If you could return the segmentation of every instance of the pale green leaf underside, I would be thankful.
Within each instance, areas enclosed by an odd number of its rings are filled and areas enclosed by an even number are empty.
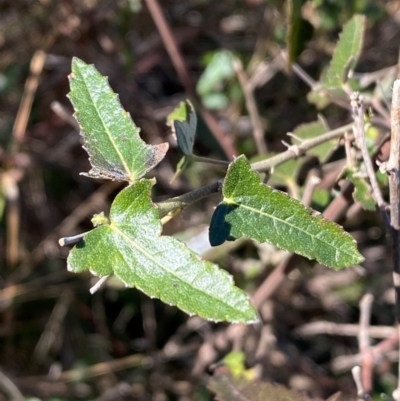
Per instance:
[[[135,287],[152,297],[159,298],[164,302],[178,307],[189,314],[195,314],[211,320],[249,323],[257,320],[256,312],[243,291],[234,286],[232,277],[212,263],[203,261],[182,243],[174,238],[160,235],[162,226],[159,220],[157,208],[153,205],[150,198],[151,182],[143,179],[125,189],[115,198],[110,213],[110,225],[98,227],[86,234],[83,240],[72,249],[68,258],[68,270],[76,272],[90,270],[93,274],[102,277],[113,273],[129,287]]]
[[[361,15],[355,15],[344,27],[337,44],[332,58],[328,68],[323,78],[323,85],[329,89],[340,88],[347,79],[347,74],[349,70],[354,68],[360,54],[362,47],[365,21],[365,17]]]
[[[210,229],[210,241],[212,245],[218,245],[227,240],[232,240],[242,237],[248,237],[260,242],[269,242],[281,248],[304,256],[310,259],[314,259],[323,264],[338,269],[358,263],[363,260],[362,256],[358,253],[354,239],[339,226],[335,223],[325,219],[314,211],[306,207],[286,194],[271,188],[261,183],[257,174],[251,168],[245,156],[239,156],[230,166],[223,187],[223,201],[218,206],[212,218]]]
[[[284,185],[290,187],[296,185],[296,176],[300,167],[300,166],[303,161],[300,159],[296,159],[294,160],[289,160],[281,164],[274,168],[268,182],[272,186],[280,186]]]
[[[235,72],[232,61],[232,55],[228,50],[222,50],[215,53],[203,73],[200,77],[197,84],[197,92],[202,96],[212,93],[219,84],[224,80],[233,76]]]
[[[105,178],[131,182],[138,180],[148,171],[154,167],[163,159],[168,148],[168,143],[157,145],[147,145],[139,136],[139,129],[133,122],[129,114],[122,108],[117,95],[113,92],[108,83],[107,78],[102,76],[92,65],[88,65],[75,57],[72,62],[72,73],[70,77],[70,84],[71,90],[69,97],[75,109],[75,116],[81,126],[81,133],[85,141],[85,148],[88,153],[92,168],[88,175],[97,178]]]
[[[357,174],[355,170],[349,168],[345,170],[344,175],[350,182],[352,182],[355,188],[353,193],[353,197],[356,202],[360,202],[362,206],[365,210],[376,211],[376,204],[374,199],[372,195],[372,190],[370,186],[367,182],[365,178]]]

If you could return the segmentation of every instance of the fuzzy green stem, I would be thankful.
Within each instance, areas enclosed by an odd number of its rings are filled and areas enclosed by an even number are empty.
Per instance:
[[[211,164],[222,165],[226,166],[229,165],[229,162],[224,160],[212,159],[191,154],[192,155],[188,156],[192,161],[195,161],[203,163],[207,163]]]
[[[268,171],[277,166],[287,161],[295,158],[306,153],[306,151],[323,143],[342,136],[345,132],[352,129],[353,124],[348,124],[328,132],[316,138],[305,140],[300,144],[292,146],[286,151],[270,158],[259,162],[253,163],[251,166],[255,171],[262,172]],[[220,180],[206,186],[199,188],[177,197],[175,197],[157,204],[160,211],[160,218],[175,210],[181,208],[181,209],[201,199],[218,192],[222,185],[223,179]]]

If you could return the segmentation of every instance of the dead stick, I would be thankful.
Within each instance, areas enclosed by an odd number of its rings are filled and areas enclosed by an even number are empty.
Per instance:
[[[39,79],[46,59],[46,53],[41,50],[37,50],[33,56],[30,65],[30,74],[25,84],[24,92],[21,101],[14,125],[12,134],[13,140],[11,148],[11,153],[16,153],[23,138],[25,133],[35,94],[39,83]]]
[[[242,65],[241,61],[237,57],[233,61],[233,65],[240,85],[242,89],[244,95],[246,107],[249,114],[252,125],[253,131],[253,135],[256,143],[258,154],[265,154],[267,151],[267,149],[264,138],[264,131],[262,121],[258,111],[257,105],[255,100],[254,95],[252,90],[248,84],[248,79]]]
[[[365,294],[362,299],[360,303],[360,318],[359,345],[360,352],[361,358],[361,378],[364,390],[363,397],[367,398],[372,390],[372,371],[374,363],[370,345],[369,331],[371,312],[371,308],[373,300],[373,294]]]
[[[30,67],[30,75],[26,81],[24,90],[12,131],[11,154],[16,154],[19,150],[19,146],[24,137],[34,98],[39,82],[40,75],[42,71],[46,57],[46,53],[41,50],[35,52],[31,60]],[[19,240],[20,222],[19,199],[19,193],[17,181],[13,179],[14,175],[10,172],[8,175],[6,190],[7,204],[7,213],[6,217],[7,223],[7,265],[12,268],[15,267],[19,260]]]

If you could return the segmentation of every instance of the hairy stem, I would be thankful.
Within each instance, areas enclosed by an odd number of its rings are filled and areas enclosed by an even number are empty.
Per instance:
[[[389,225],[389,217],[387,211],[387,206],[384,200],[376,177],[374,168],[368,152],[365,135],[365,124],[364,120],[365,108],[363,97],[356,92],[354,92],[351,96],[352,115],[355,123],[354,126],[354,131],[357,143],[361,151],[363,159],[372,189],[373,196],[381,211],[386,224]]]
[[[348,124],[338,128],[316,138],[309,139],[302,142],[301,144],[292,146],[286,151],[282,153],[265,160],[252,164],[252,167],[255,171],[262,172],[268,171],[277,166],[287,161],[295,158],[306,153],[306,151],[323,143],[342,136],[345,132],[352,129],[352,124]],[[201,199],[218,192],[222,184],[223,180],[222,179],[206,186],[199,188],[177,197],[158,203],[157,205],[160,210],[160,217],[164,216],[174,210],[185,207]]]

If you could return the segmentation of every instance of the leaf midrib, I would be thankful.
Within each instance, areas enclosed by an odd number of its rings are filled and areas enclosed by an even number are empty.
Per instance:
[[[85,75],[83,74],[81,70],[80,69],[82,79],[85,85],[85,88],[91,100],[95,110],[99,118],[108,137],[110,141],[121,161],[123,165],[125,170],[128,174],[130,179],[131,177],[132,179],[133,174],[119,149],[114,141],[112,136],[105,122],[100,113],[100,109],[97,107],[97,103],[92,96],[91,92],[89,89],[86,79]],[[101,77],[101,79],[106,79],[102,77]]]
[[[112,223],[109,227],[114,230],[120,235],[124,238],[136,249],[147,257],[154,263],[159,267],[173,276],[178,280],[183,283],[187,285],[189,284],[180,277],[176,275],[176,273],[167,268],[163,265],[148,252],[136,242],[131,239],[130,237],[120,230],[118,226]],[[190,285],[191,288],[202,293],[211,298],[225,305],[229,308],[234,312],[237,312],[237,309],[225,302],[220,298],[215,297],[213,294],[210,294],[192,285]],[[123,255],[123,256],[125,260],[125,256]],[[125,261],[127,264],[126,260]]]
[[[335,253],[339,253],[338,252],[336,247],[331,245],[329,242],[325,242],[308,232],[303,229],[277,217],[271,215],[254,208],[238,202],[232,199],[226,198],[225,197],[224,201],[227,201],[229,205],[235,205],[256,213],[263,215],[273,220],[275,220],[304,233],[312,238],[314,238],[321,243],[324,244],[328,245],[335,250]],[[352,256],[352,254],[342,250],[339,251],[342,252],[347,255]]]

